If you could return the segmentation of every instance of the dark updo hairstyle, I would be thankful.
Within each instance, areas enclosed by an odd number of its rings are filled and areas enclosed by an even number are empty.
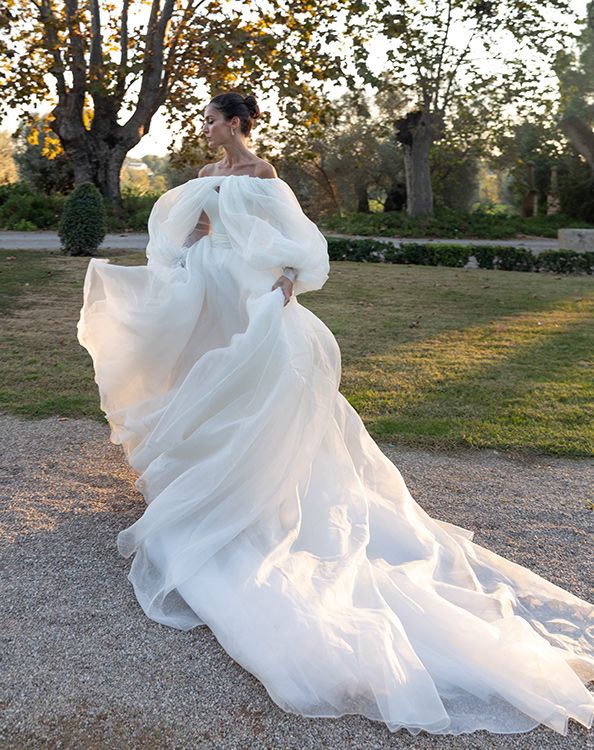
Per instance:
[[[221,111],[228,121],[235,116],[239,117],[241,123],[240,127],[241,131],[245,136],[249,135],[255,120],[259,117],[261,113],[255,97],[251,95],[244,97],[235,92],[229,92],[216,95],[209,103]]]

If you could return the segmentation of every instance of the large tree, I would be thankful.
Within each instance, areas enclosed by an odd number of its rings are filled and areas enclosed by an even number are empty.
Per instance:
[[[577,37],[575,48],[562,51],[558,56],[556,68],[559,79],[561,122],[562,128],[575,149],[585,158],[590,168],[591,174],[594,179],[594,11],[594,2],[589,2],[581,33]]]
[[[232,3],[209,0],[122,0],[116,4],[107,0],[0,0],[0,70],[6,70],[0,111],[15,108],[27,111],[50,98],[54,101],[51,124],[73,166],[76,182],[93,181],[111,202],[120,201],[120,171],[126,155],[148,131],[156,111],[165,105],[172,123],[188,124],[204,107],[204,93],[238,88],[263,93],[275,88],[289,117],[307,105],[307,83],[320,79],[334,79],[343,74],[339,52],[331,53],[324,44],[332,35],[338,4],[337,0],[269,0],[265,9],[262,3]],[[85,109],[93,114],[85,124]]]
[[[447,0],[352,0],[348,26],[354,40],[357,71],[369,82],[382,86],[367,62],[366,46],[371,38],[384,40],[388,65],[401,85],[407,84],[410,96],[410,107],[405,117],[396,119],[396,135],[404,150],[406,171],[408,211],[413,216],[430,214],[434,208],[430,166],[430,149],[462,107],[467,111],[476,103],[478,117],[488,116],[485,126],[507,107],[531,100],[542,86],[543,67],[551,63],[563,39],[562,14],[569,12],[570,3],[565,0]],[[539,58],[540,67],[532,65],[532,58]]]

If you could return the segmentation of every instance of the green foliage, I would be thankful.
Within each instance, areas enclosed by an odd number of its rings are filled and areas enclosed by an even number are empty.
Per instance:
[[[387,243],[371,240],[356,240],[328,237],[328,249],[330,260],[347,260],[359,262],[380,262],[386,251],[389,246]]]
[[[554,251],[550,250],[541,252],[538,256],[538,264],[540,269],[551,271],[557,273],[593,273],[594,253],[590,252],[584,253],[578,253],[574,251],[566,250]]]
[[[403,211],[368,214],[348,212],[327,215],[320,220],[320,225],[327,231],[348,234],[370,236],[404,237],[502,239],[512,238],[520,234],[556,237],[559,228],[587,227],[589,222],[571,218],[563,214],[533,217],[527,219],[515,214],[497,212],[479,208],[471,212],[459,212],[444,208],[439,208],[432,217],[413,219]]]
[[[238,92],[259,94],[277,86],[280,115],[295,121],[320,118],[324,112],[314,108],[312,95],[316,82],[321,90],[323,81],[354,85],[355,73],[344,65],[344,52],[335,46],[338,5],[319,0],[296,4],[274,3],[266,11],[253,7],[240,14],[226,3],[208,3],[207,13],[200,3],[152,3],[151,22],[147,24],[145,0],[131,0],[125,4],[101,2],[101,29],[96,28],[97,15],[84,4],[63,2],[37,3],[30,0],[8,0],[0,14],[0,68],[2,72],[1,115],[14,108],[31,112],[42,102],[52,101],[52,125],[64,151],[113,203],[121,202],[116,185],[124,153],[132,149],[148,131],[151,119],[162,106],[166,109],[169,125],[188,131],[202,112],[210,94],[235,88]],[[270,112],[263,112],[263,119],[270,119]],[[229,65],[230,50],[234,63]]]
[[[403,256],[403,260],[399,261],[391,260],[391,254],[386,257],[387,262],[400,262],[427,265],[440,265],[452,267],[463,267],[467,262],[470,254],[469,249],[465,246],[444,243],[440,244],[426,245],[418,243],[402,243],[399,249]]]
[[[504,246],[460,245],[448,243],[403,243],[398,247],[386,242],[328,237],[328,255],[332,261],[343,260],[367,263],[380,263],[459,267],[465,266],[471,256],[475,257],[480,268],[519,271],[547,271],[566,274],[592,274],[594,270],[594,253],[579,253],[572,251],[545,251],[536,256],[528,249]]]
[[[109,232],[123,232],[127,231],[138,232],[146,232],[149,215],[152,207],[160,195],[150,193],[139,195],[129,191],[124,191],[122,199],[122,206],[119,210],[109,209],[106,219]]]
[[[280,158],[274,159],[282,175],[291,185],[305,211],[316,221],[324,211],[348,210],[366,210],[369,200],[386,194],[394,184],[404,180],[404,168],[401,150],[392,140],[392,128],[386,126],[404,103],[396,94],[388,99],[377,96],[373,102],[362,89],[353,89],[334,101],[323,122],[311,123],[304,118],[300,124],[288,123],[265,133],[264,146],[272,152],[280,149]]]
[[[559,188],[561,204],[561,209],[568,215],[577,219],[582,219],[590,223],[594,223],[594,179],[588,165],[575,153],[564,155],[559,167]]]
[[[120,176],[121,191],[123,195],[144,195],[157,193],[161,194],[169,188],[169,157],[162,157],[154,156],[146,156],[141,159],[132,159],[127,157],[124,162]]]
[[[430,158],[431,177],[435,206],[462,212],[466,212],[470,210],[478,192],[478,180],[479,164],[477,156],[474,152],[478,149],[474,143],[471,153],[468,143],[463,147],[458,146],[450,132],[446,131],[441,139],[434,143],[431,149]]]
[[[21,182],[0,186],[0,229],[21,231],[53,229],[57,227],[64,203],[64,196],[48,196],[34,191],[26,184]]]
[[[33,191],[48,195],[56,193],[65,195],[74,188],[74,172],[71,162],[61,149],[56,137],[49,129],[47,117],[34,117],[20,122],[18,129],[15,135],[16,145],[14,156],[20,179],[29,185]]]
[[[0,230],[29,231],[58,229],[66,198],[61,195],[47,195],[35,191],[26,183],[16,183],[8,185],[0,185]],[[148,217],[158,194],[137,195],[132,193],[124,193],[121,210],[108,209],[106,220],[107,230],[111,232],[123,232],[127,231],[146,232]]]
[[[106,235],[105,214],[105,208],[101,194],[91,182],[79,184],[66,200],[58,231],[62,245],[63,253],[70,255],[92,255],[97,249]]]
[[[515,248],[490,246],[492,247],[479,247],[475,248],[473,254],[481,268],[506,270],[529,271],[535,270],[538,266],[537,259],[531,251],[524,248]]]

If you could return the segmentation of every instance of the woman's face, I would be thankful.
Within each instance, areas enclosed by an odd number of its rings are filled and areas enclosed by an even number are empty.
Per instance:
[[[209,147],[215,149],[223,145],[233,139],[231,132],[231,126],[236,131],[235,139],[239,133],[239,117],[234,117],[227,121],[222,112],[214,106],[209,104],[204,111],[204,117],[203,121],[202,132],[206,137]]]

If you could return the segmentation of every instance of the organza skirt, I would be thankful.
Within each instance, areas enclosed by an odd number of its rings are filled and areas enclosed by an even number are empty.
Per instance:
[[[206,623],[230,656],[261,681],[275,703],[288,712],[314,717],[335,717],[354,712],[385,723],[390,730],[454,734],[483,729],[499,733],[526,732],[541,723],[565,735],[569,717],[591,728],[594,712],[594,697],[584,683],[594,678],[594,606],[551,582],[471,541],[474,532],[429,516],[411,496],[400,473],[371,438],[358,415],[340,393],[340,349],[328,327],[293,297],[286,307],[281,289],[270,291],[270,278],[257,284],[237,258],[224,234],[201,239],[178,267],[119,267],[92,259],[87,275],[78,338],[92,355],[103,409],[110,424],[112,441],[122,445],[148,506],[136,522],[117,536],[119,553],[133,557],[129,578],[142,609],[153,620],[184,631]]]

